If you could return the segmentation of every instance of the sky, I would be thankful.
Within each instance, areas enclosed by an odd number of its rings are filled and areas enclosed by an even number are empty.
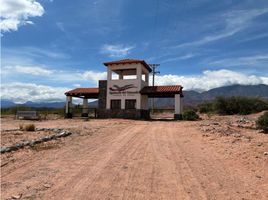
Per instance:
[[[156,78],[156,84],[161,85],[174,84],[183,86],[185,90],[205,91],[213,88],[235,84],[251,85],[260,84],[268,84],[268,0],[244,0],[238,1],[226,0],[222,1],[204,0],[80,0],[73,1],[59,0],[0,0],[1,54],[1,98],[11,100],[18,103],[29,101],[38,102],[49,102],[65,100],[64,92],[77,87],[97,87],[99,79],[106,79],[106,68],[102,62],[131,58],[143,59],[150,64],[161,64],[157,69],[161,72]]]

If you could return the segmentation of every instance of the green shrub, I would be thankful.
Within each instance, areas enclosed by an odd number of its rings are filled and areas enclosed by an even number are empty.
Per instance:
[[[215,113],[223,115],[228,115],[239,114],[244,115],[263,111],[268,109],[268,102],[267,100],[263,100],[259,98],[250,97],[243,97],[236,96],[232,97],[217,97],[214,101],[201,104],[198,106],[199,108],[200,113]]]
[[[212,102],[205,102],[203,103],[199,105],[198,104],[198,109],[200,113],[212,113],[214,111],[213,104]]]
[[[268,112],[266,112],[258,118],[256,122],[257,126],[257,128],[264,130],[266,132],[268,132]]]
[[[20,124],[19,127],[20,130],[29,131],[35,131],[35,125],[34,124],[30,124],[24,125]]]
[[[185,111],[184,111],[182,116],[183,120],[185,120],[194,121],[199,119],[199,115],[193,110],[187,110]]]

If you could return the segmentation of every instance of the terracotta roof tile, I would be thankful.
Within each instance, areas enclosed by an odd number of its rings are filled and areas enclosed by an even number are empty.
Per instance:
[[[150,73],[152,70],[150,66],[143,60],[139,59],[122,59],[124,60],[120,60],[108,62],[102,63],[106,66],[116,64],[127,64],[136,63],[140,63],[144,65]]]
[[[142,94],[154,94],[165,93],[182,94],[182,89],[183,87],[179,85],[171,85],[167,86],[146,86],[139,92]]]
[[[89,95],[94,94],[98,95],[99,93],[99,88],[78,88],[65,92],[65,95]]]

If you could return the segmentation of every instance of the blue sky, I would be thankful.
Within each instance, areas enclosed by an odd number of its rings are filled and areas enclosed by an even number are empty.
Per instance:
[[[61,0],[1,0],[1,92],[2,98],[19,102],[30,101],[58,101],[64,99],[64,91],[77,87],[96,87],[98,79],[105,79],[105,67],[102,62],[127,58],[136,58],[143,59],[149,63],[159,63],[161,73],[156,80],[159,85],[170,84],[181,84],[186,89],[192,89],[200,91],[231,84],[268,84],[268,0],[231,1],[193,0],[178,1],[174,0],[84,0],[71,1]]]

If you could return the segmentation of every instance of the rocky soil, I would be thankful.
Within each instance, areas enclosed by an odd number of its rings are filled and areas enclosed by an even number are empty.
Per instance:
[[[49,141],[10,152],[1,154],[1,199],[225,199],[268,199],[268,135],[256,130],[254,121],[260,114],[245,116],[201,116],[202,120],[194,122],[170,121],[141,121],[114,119],[85,121],[81,119],[75,119],[69,120],[61,119],[31,122],[35,124],[37,128],[54,128],[67,130],[72,133],[70,136]],[[1,146],[28,139],[32,140],[51,133],[47,131],[42,132],[22,133],[17,130],[11,131],[5,131],[9,129],[17,129],[21,121],[10,118],[2,118],[1,137]]]

